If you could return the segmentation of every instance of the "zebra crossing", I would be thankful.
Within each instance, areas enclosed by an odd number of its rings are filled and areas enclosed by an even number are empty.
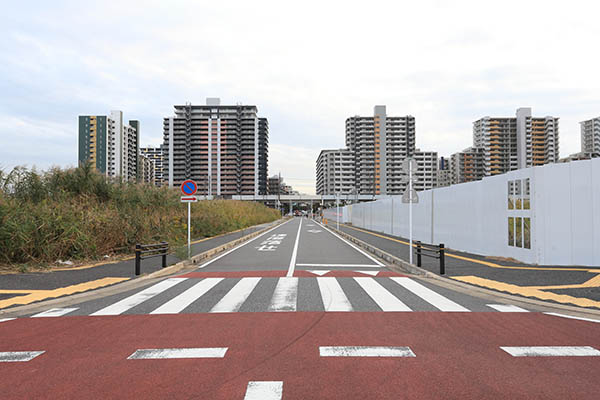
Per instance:
[[[31,316],[36,318],[80,315],[105,316],[128,314],[152,314],[157,315],[187,313],[285,312],[311,311],[340,312],[402,312],[425,311],[458,312],[484,311],[491,312],[528,312],[514,305],[498,304],[485,304],[484,300],[462,296],[460,301],[469,304],[461,304],[450,298],[457,295],[451,292],[441,293],[409,277],[316,277],[312,278],[284,277],[277,278],[259,277],[226,278],[212,277],[201,279],[178,277],[163,280],[141,290],[116,295],[103,302],[91,301],[75,307],[50,309]]]

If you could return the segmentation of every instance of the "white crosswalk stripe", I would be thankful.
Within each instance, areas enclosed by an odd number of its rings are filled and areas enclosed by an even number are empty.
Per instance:
[[[95,316],[112,315],[118,315],[142,303],[147,300],[187,279],[188,278],[169,278],[154,285],[144,290],[96,312],[91,315]]]
[[[327,277],[301,278],[293,277],[281,277],[274,283],[265,284],[265,288],[270,286],[272,293],[257,292],[251,301],[242,309],[260,312],[296,312],[303,303],[301,311],[349,312],[358,311],[410,312],[414,306],[415,296],[428,303],[443,312],[469,312],[470,310],[416,281],[406,277],[359,277],[349,278]],[[231,285],[218,285],[234,278],[209,277],[200,280],[185,290],[176,290],[175,286],[191,278],[173,278],[167,279],[94,312],[89,315],[119,315],[135,307],[138,313],[161,314],[176,314],[184,311],[191,312],[232,313],[240,311],[262,280],[272,280],[275,278],[246,277],[240,279],[229,290],[216,290],[220,288],[229,288]],[[50,309],[33,317],[60,316],[70,313],[75,314],[75,308],[69,309]],[[516,307],[487,304],[487,310],[493,309],[497,311],[518,311]],[[144,305],[147,301],[171,288],[175,289]],[[312,281],[317,283],[299,285],[301,280]],[[82,306],[79,312],[80,316],[88,307]],[[486,309],[483,300],[478,309]],[[312,309],[307,309],[306,304],[311,304]],[[415,311],[428,311],[416,308]],[[396,288],[389,286],[397,284]]]
[[[388,291],[382,285],[372,278],[364,277],[355,277],[354,279],[382,310],[383,311],[412,311],[409,307]]]
[[[286,277],[284,278],[280,278],[276,287],[269,307],[269,311],[296,311],[297,304],[298,278],[292,277]]]
[[[430,289],[411,279],[406,277],[392,277],[391,279],[413,293],[440,310],[447,312],[469,312],[469,310]]]
[[[224,279],[222,278],[206,278],[158,308],[150,313],[153,314],[175,314],[180,312],[196,300],[205,294],[216,285]]]
[[[32,318],[54,317],[59,317],[65,315],[74,311],[78,309],[79,308],[53,308],[37,314],[33,315]]]
[[[325,311],[330,311],[334,312],[339,311],[352,311],[353,309],[348,299],[335,277],[318,277],[317,280]]]
[[[251,277],[253,278],[242,278],[209,312],[213,313],[218,313],[237,312],[252,292],[261,279],[262,278]]]

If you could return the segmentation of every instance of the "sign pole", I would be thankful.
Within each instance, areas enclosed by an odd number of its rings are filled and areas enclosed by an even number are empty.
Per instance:
[[[412,229],[412,189],[413,191],[412,185],[413,181],[412,176],[412,163],[413,162],[409,163],[409,194],[410,192],[409,201],[409,261],[411,265],[413,262],[413,252]]]
[[[181,188],[182,194],[186,196],[181,198],[181,202],[188,202],[187,236],[188,241],[187,246],[187,258],[190,259],[191,257],[191,202],[197,202],[197,197],[193,196],[197,191],[197,185],[192,179],[187,179],[182,183]]]
[[[187,234],[188,244],[188,259],[192,258],[191,257],[191,204],[192,203],[188,202],[188,221],[187,226],[188,230]]]

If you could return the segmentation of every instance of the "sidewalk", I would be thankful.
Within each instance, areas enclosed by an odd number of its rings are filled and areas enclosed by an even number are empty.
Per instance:
[[[89,265],[44,272],[6,274],[0,275],[0,309],[5,309],[14,305],[28,304],[50,298],[54,298],[95,289],[107,286],[135,278],[135,259],[132,257],[123,261]],[[267,227],[274,223],[266,223],[215,237],[203,239],[192,242],[191,250],[193,256],[215,248]],[[162,266],[162,257],[155,257],[142,260],[141,265],[141,276],[160,270]],[[167,267],[181,261],[173,253],[167,256]]]
[[[486,288],[518,295],[525,297],[536,298],[563,304],[573,304],[581,307],[600,308],[600,267],[568,266],[545,266],[531,265],[490,257],[485,257],[449,249],[446,253],[446,277],[459,281]],[[340,224],[340,230],[403,260],[409,261],[409,248],[408,239],[397,237],[350,226]],[[428,257],[422,257],[422,268],[435,274],[439,274],[439,260]],[[413,252],[413,264],[416,264],[416,256]]]

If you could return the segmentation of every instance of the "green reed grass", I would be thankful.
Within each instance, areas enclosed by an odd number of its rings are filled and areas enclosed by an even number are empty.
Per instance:
[[[145,185],[110,181],[87,165],[76,168],[66,169],[54,168],[45,172],[18,167],[7,173],[0,169],[0,263],[18,271],[22,265],[46,265],[61,260],[97,260],[117,252],[131,252],[135,244],[168,241],[174,248],[185,243],[187,236],[187,207],[179,201],[180,195],[178,190]],[[254,225],[279,219],[279,212],[259,204],[228,200],[201,201],[192,205],[192,237],[197,238],[213,236]]]

